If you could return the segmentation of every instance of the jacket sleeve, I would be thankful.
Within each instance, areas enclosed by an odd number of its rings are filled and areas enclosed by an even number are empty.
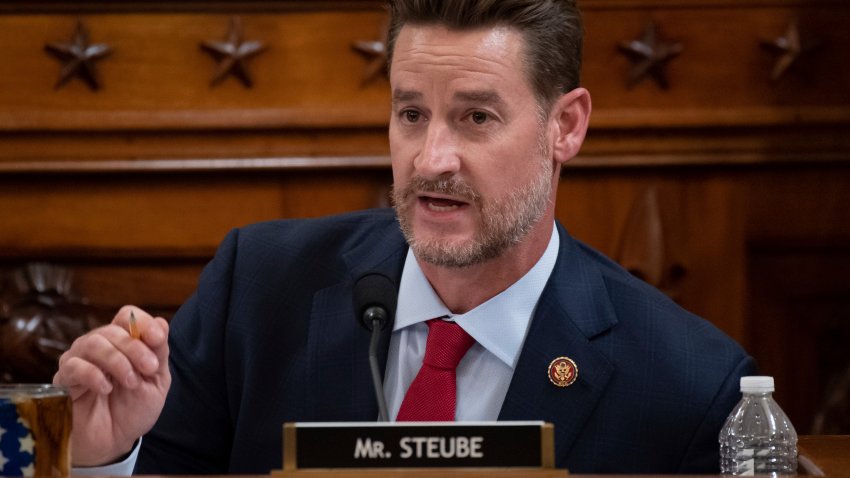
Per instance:
[[[143,439],[135,470],[135,474],[222,474],[228,471],[233,432],[233,427],[227,402],[224,346],[226,322],[230,305],[231,284],[239,235],[238,230],[233,230],[225,238],[213,259],[203,270],[196,291],[178,311],[170,322],[169,346],[170,350],[169,365],[172,376],[172,382],[163,410],[154,427]]]

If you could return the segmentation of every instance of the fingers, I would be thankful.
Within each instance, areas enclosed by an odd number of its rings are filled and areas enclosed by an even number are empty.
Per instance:
[[[110,381],[102,371],[92,364],[76,357],[71,357],[62,364],[53,379],[53,383],[64,387],[69,390],[72,400],[76,400],[82,394],[90,390],[98,394],[107,394],[111,392],[113,387]]]
[[[137,369],[145,373],[136,363],[145,363],[144,357],[154,355],[139,341],[133,341],[123,329],[113,324],[99,328],[77,339],[68,351],[60,357],[60,373],[67,371],[69,383],[65,383],[72,386],[77,384],[91,386],[106,380],[110,381],[113,385],[119,385],[129,388],[135,388],[140,383]],[[100,391],[92,387],[92,391]],[[99,387],[102,391],[105,387]]]
[[[164,331],[161,325],[157,326],[156,321],[152,316],[143,310],[134,306],[128,305],[121,308],[113,319],[112,324],[117,325],[123,328],[129,333],[133,327],[131,324],[131,316],[135,321],[135,326],[138,330],[140,335],[140,339],[147,343],[150,347],[156,347],[167,338],[166,328]]]
[[[169,327],[168,323],[165,319],[157,317],[159,318],[154,319],[154,326],[150,327],[151,331],[148,333],[153,336],[149,340],[149,344],[156,355],[159,364],[158,373],[169,373],[168,368],[168,360],[169,350],[167,338],[168,337]],[[159,340],[160,344],[153,344],[154,340]],[[161,338],[155,339],[157,337],[157,333],[161,335]]]
[[[78,396],[88,390],[101,394],[109,394],[115,385],[133,390],[139,386],[144,378],[167,372],[168,350],[167,340],[168,330],[168,323],[162,318],[154,318],[140,309],[132,307],[123,307],[116,316],[111,324],[98,328],[75,340],[70,349],[60,357],[59,369],[54,378],[54,383],[68,387],[73,397]],[[140,334],[140,339],[132,338],[128,330],[130,312],[135,315]]]
[[[137,369],[146,376],[159,372],[163,367],[167,367],[168,349],[167,345],[168,329],[168,323],[160,317],[155,318],[143,310],[133,306],[124,306],[117,313],[112,323],[126,330],[129,336],[131,317],[135,319],[135,326],[139,332],[139,340],[146,345],[147,350],[138,355],[128,355]]]

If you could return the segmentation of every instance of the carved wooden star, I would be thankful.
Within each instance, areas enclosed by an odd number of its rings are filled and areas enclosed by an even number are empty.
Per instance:
[[[633,87],[649,75],[653,78],[659,87],[666,90],[669,86],[664,69],[665,65],[683,51],[683,45],[679,43],[668,43],[660,41],[656,25],[651,20],[647,25],[641,39],[622,42],[619,46],[619,50],[625,54],[634,64],[627,83],[628,87]]]
[[[95,66],[95,62],[105,57],[111,53],[111,48],[105,44],[89,45],[89,34],[82,21],[78,20],[71,41],[67,43],[49,43],[45,45],[45,51],[64,63],[54,88],[58,89],[74,76],[80,77],[92,90],[96,90],[100,87]]]
[[[779,53],[780,55],[775,64],[770,76],[771,81],[777,81],[786,74],[789,69],[804,55],[812,51],[819,45],[819,41],[812,41],[802,42],[797,20],[795,18],[788,26],[784,36],[777,38],[772,41],[763,41],[762,45],[767,48]]]
[[[380,40],[361,41],[357,41],[352,44],[352,48],[366,58],[367,62],[361,77],[361,85],[367,84],[381,76],[388,77],[387,64],[387,51],[386,47],[387,41],[389,20],[385,19],[381,27]]]
[[[252,87],[253,83],[246,65],[246,60],[263,52],[267,48],[261,41],[243,41],[244,34],[241,19],[237,17],[231,17],[228,33],[225,41],[206,41],[201,43],[200,48],[210,54],[219,62],[216,71],[209,86],[215,86],[231,74],[237,77],[247,89]]]

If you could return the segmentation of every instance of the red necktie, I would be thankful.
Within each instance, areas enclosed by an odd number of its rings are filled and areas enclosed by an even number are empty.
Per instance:
[[[429,329],[423,365],[406,393],[397,416],[397,421],[453,421],[455,417],[456,395],[456,367],[466,353],[475,341],[458,324],[438,319],[427,320]]]

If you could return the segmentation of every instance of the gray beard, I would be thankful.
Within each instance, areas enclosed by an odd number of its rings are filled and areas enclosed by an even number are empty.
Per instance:
[[[402,233],[418,259],[436,266],[452,268],[464,268],[483,263],[500,256],[509,248],[521,242],[545,214],[551,198],[553,165],[548,157],[538,175],[530,185],[518,187],[503,199],[486,201],[466,183],[455,178],[451,178],[429,181],[416,175],[402,191],[393,187],[392,198]],[[418,240],[412,227],[411,210],[415,203],[414,196],[424,192],[447,194],[467,200],[472,207],[476,207],[480,212],[480,218],[476,234],[473,238],[462,243],[451,243],[438,238]]]

